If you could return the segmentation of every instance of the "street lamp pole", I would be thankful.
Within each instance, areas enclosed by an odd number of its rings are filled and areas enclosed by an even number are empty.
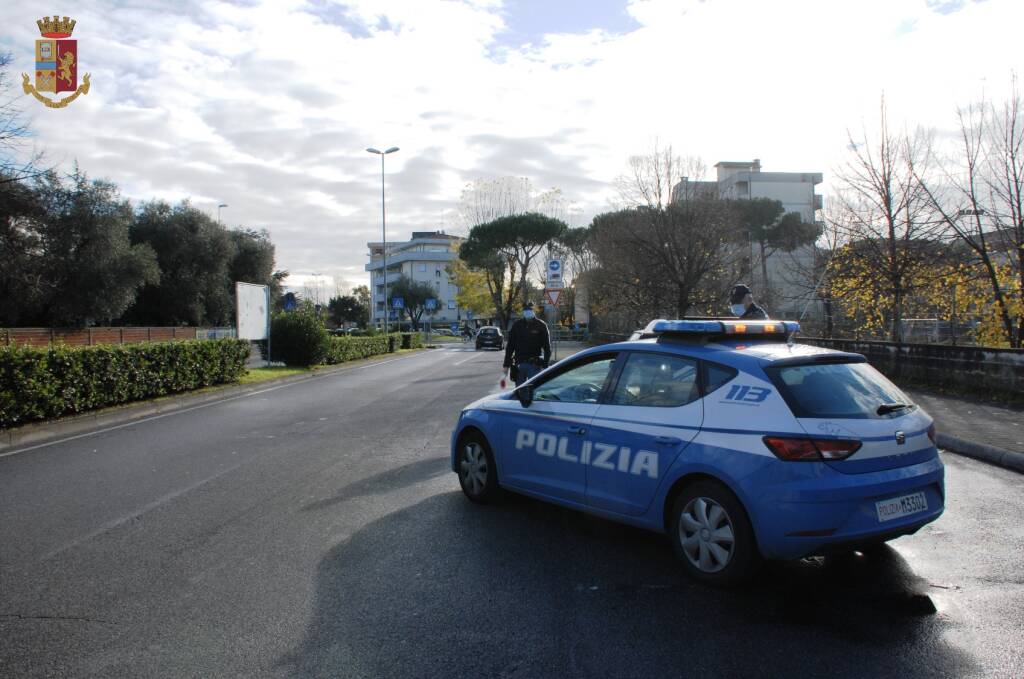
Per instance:
[[[223,208],[230,207],[226,204],[219,204],[218,207],[218,224],[222,226],[221,215],[221,209]]]
[[[389,330],[389,319],[388,298],[386,240],[386,218],[385,185],[384,156],[391,153],[399,151],[399,147],[391,147],[384,151],[372,148],[366,148],[367,152],[379,155],[381,159],[381,185],[382,207],[382,248],[383,268],[384,290],[384,325],[385,335]]]

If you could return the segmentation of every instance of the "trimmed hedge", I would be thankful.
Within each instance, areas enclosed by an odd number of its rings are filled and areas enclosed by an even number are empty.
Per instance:
[[[392,352],[399,348],[404,349],[423,348],[422,335],[418,333],[394,333],[390,335],[380,335],[369,337],[330,337],[325,357],[323,362],[330,365]]]
[[[251,347],[246,340],[220,339],[73,348],[56,345],[45,348],[0,347],[0,429],[32,421],[59,417],[89,410],[238,380],[244,374]]]

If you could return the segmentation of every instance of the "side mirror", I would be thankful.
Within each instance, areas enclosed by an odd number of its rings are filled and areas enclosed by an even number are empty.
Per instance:
[[[534,389],[532,385],[523,385],[513,391],[515,396],[524,407],[528,407],[532,402]]]

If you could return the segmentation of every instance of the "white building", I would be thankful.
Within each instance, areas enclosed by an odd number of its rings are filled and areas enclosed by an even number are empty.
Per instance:
[[[729,199],[745,199],[766,198],[780,201],[786,212],[798,212],[806,223],[816,222],[816,212],[822,208],[822,195],[815,193],[815,187],[823,181],[823,173],[777,172],[762,172],[759,158],[752,161],[720,162],[715,165],[717,176],[715,181],[692,181],[685,176],[673,188],[673,200],[677,201],[703,194]],[[813,299],[814,280],[810,280],[814,262],[814,246],[804,246],[792,252],[777,252],[766,257],[767,280],[765,281],[758,244],[751,243],[746,254],[743,281],[753,287],[756,300],[770,303],[769,312],[775,317],[795,317],[802,313],[808,301]]]
[[[415,281],[426,282],[435,288],[439,311],[432,316],[425,314],[420,321],[435,324],[447,324],[466,319],[465,311],[459,309],[456,300],[458,289],[448,276],[447,265],[458,257],[458,249],[464,239],[439,232],[413,232],[409,241],[387,243],[387,281],[389,288],[403,275]],[[385,311],[383,257],[384,250],[382,242],[368,242],[370,262],[364,268],[370,275],[370,287],[372,298],[372,323],[383,324]],[[389,318],[397,320],[393,312]]]

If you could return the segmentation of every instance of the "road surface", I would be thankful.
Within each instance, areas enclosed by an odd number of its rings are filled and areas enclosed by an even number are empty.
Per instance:
[[[955,677],[1024,675],[1024,499],[1020,475],[946,454],[949,503],[945,516],[919,533],[864,557],[769,565],[748,588],[710,589],[687,580],[662,537],[519,497],[490,508],[466,502],[448,468],[448,435],[462,405],[497,388],[501,356],[456,345],[357,367],[0,458],[0,676],[183,676],[466,677],[713,676]]]

